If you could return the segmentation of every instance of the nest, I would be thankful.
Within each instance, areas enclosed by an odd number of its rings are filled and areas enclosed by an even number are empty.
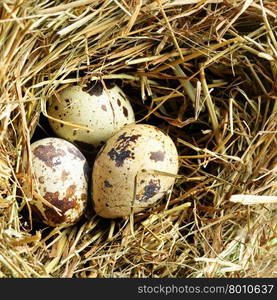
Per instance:
[[[276,27],[277,1],[242,0],[165,0],[149,1],[139,0],[65,1],[3,0],[0,5],[0,43],[1,47],[0,74],[0,260],[0,277],[151,277],[155,278],[174,277],[276,277],[277,243],[277,175],[277,42]],[[133,220],[127,219],[107,220],[88,212],[80,222],[68,228],[51,228],[31,222],[32,215],[29,209],[32,199],[22,194],[22,182],[30,175],[22,173],[22,157],[33,141],[51,135],[47,129],[47,101],[61,86],[89,79],[117,82],[127,94],[134,108],[137,122],[156,125],[168,133],[174,141],[178,150],[180,165],[179,175],[169,196],[142,213],[135,215]]]

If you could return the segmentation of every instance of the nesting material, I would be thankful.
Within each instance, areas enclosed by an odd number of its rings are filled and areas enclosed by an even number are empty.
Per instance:
[[[1,50],[0,73],[0,277],[160,277],[276,277],[276,239],[277,223],[275,198],[277,194],[276,154],[277,110],[277,40],[276,31],[277,1],[166,0],[152,1],[75,1],[43,0],[8,1],[0,1],[0,38]],[[54,136],[47,121],[51,116],[47,109],[51,99],[56,98],[66,85],[84,85],[91,80],[107,83],[116,83],[128,97],[133,108],[137,123],[146,123],[160,128],[170,136],[177,148],[179,164],[178,176],[170,193],[147,209],[124,219],[105,220],[89,209],[78,224],[62,229],[36,225],[32,220],[31,207],[36,195],[31,183],[31,144],[40,139]],[[229,201],[243,199],[232,195],[243,195],[252,198],[252,204]],[[261,203],[254,203],[252,195],[261,199],[274,199]],[[86,130],[86,126],[70,123],[76,128]],[[27,183],[30,194],[24,193],[23,185]],[[23,170],[23,158],[27,156],[27,168]],[[94,157],[88,150],[87,157]]]

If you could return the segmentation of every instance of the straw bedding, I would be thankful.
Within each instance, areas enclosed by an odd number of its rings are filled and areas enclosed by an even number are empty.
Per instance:
[[[277,135],[277,40],[276,29],[277,1],[240,0],[168,0],[146,1],[142,0],[64,1],[3,0],[0,4],[0,255],[0,277],[245,277],[276,277],[277,253],[277,217],[276,213],[277,201]],[[31,199],[22,192],[22,184],[31,173],[22,173],[22,155],[30,150],[30,142],[51,135],[47,121],[47,102],[63,85],[90,80],[115,81],[127,94],[134,108],[137,122],[157,125],[172,137],[178,150],[180,165],[179,175],[170,194],[152,208],[129,219],[107,220],[95,215],[90,208],[82,220],[70,228],[49,228],[34,221],[30,209]],[[96,150],[86,149],[85,153],[92,165]]]

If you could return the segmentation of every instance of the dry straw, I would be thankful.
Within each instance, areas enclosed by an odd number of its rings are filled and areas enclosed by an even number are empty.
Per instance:
[[[243,0],[222,1],[218,0],[167,0],[147,1],[141,0],[63,1],[3,0],[0,4],[0,246],[0,277],[276,277],[277,251],[277,152],[277,38],[276,31],[277,1]],[[151,209],[135,216],[130,220],[104,220],[89,211],[81,222],[69,228],[47,228],[31,222],[30,203],[36,195],[26,196],[21,189],[22,182],[30,180],[31,168],[26,174],[22,173],[22,154],[29,153],[31,138],[45,126],[39,123],[42,115],[46,116],[47,101],[64,85],[89,79],[116,80],[129,95],[138,120],[159,126],[169,133],[176,144],[180,157],[180,174],[170,194]]]

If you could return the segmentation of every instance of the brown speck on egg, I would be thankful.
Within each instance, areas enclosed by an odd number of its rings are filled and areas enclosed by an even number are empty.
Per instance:
[[[39,183],[43,184],[44,182],[44,176],[40,176],[38,179]]]
[[[165,156],[165,152],[161,151],[158,151],[154,152],[150,152],[151,156],[150,154],[150,159],[156,161],[154,162],[163,161]]]
[[[127,150],[129,146],[130,143],[136,143],[137,139],[142,135],[126,135],[126,132],[122,133],[117,139],[117,142],[116,147],[111,149],[107,154],[110,158],[110,159],[115,161],[116,168],[117,167],[122,167],[124,163],[125,159],[130,158],[130,159],[134,159],[135,157],[133,152],[129,150]]]
[[[149,181],[149,184],[144,187],[144,192],[143,196],[139,199],[136,200],[140,201],[144,202],[148,200],[158,193],[160,189],[160,180],[154,180],[154,179]]]
[[[76,185],[74,184],[72,185],[71,185],[67,188],[66,192],[66,196],[64,197],[68,198],[71,198],[74,194],[76,189]]]
[[[123,113],[126,118],[128,117],[128,111],[126,107],[123,107]]]
[[[111,183],[107,180],[104,181],[104,186],[108,188],[110,188],[114,186],[111,184],[109,184]]]
[[[117,140],[117,142],[122,141],[120,142],[126,144],[130,142],[135,142],[137,141],[140,136],[141,138],[141,134],[133,135],[126,135],[127,133],[125,132],[119,136]]]
[[[120,91],[119,93],[122,98],[125,99],[126,99],[126,96]]]
[[[115,162],[116,167],[122,167],[124,163],[125,159],[130,158],[134,158],[134,156],[130,150],[126,150],[126,151],[123,150],[117,151],[113,148],[107,153],[111,160],[114,160]]]
[[[101,105],[101,109],[104,111],[107,111],[107,109],[106,105]]]
[[[70,172],[66,172],[64,169],[62,172],[61,179],[63,182],[67,180],[69,173]]]
[[[55,148],[52,143],[50,143],[46,145],[40,145],[36,147],[33,151],[33,154],[38,158],[43,161],[48,167],[52,167],[61,164],[61,162],[58,158],[65,155],[65,151],[64,151],[60,149],[55,149]]]
[[[58,191],[53,193],[52,192],[48,192],[44,195],[44,199],[46,200],[54,206],[59,209],[59,213],[57,212],[52,208],[44,204],[43,203],[44,208],[44,212],[48,222],[52,223],[53,224],[58,225],[66,221],[66,217],[65,213],[70,209],[74,209],[76,206],[76,199],[74,198],[73,197],[71,201],[68,201],[67,197],[66,197],[62,199],[59,198],[59,193]]]

